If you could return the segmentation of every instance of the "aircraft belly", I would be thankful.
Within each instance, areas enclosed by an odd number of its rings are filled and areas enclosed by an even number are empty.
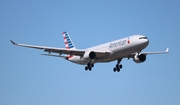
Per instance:
[[[87,65],[91,60],[90,59],[86,59],[82,58],[79,56],[74,56],[74,58],[73,59],[69,59],[69,61],[70,61],[77,64],[83,65]]]

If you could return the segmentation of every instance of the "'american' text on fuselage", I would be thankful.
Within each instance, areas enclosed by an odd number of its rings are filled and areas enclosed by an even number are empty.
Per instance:
[[[114,43],[112,43],[109,45],[109,49],[110,49],[120,46],[125,45],[127,42],[127,40],[122,40]]]

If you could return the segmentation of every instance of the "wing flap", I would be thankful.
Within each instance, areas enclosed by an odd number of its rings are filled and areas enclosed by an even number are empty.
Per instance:
[[[84,50],[74,49],[74,50],[62,48],[45,48],[44,51],[46,52],[50,52],[62,54],[67,54],[72,55],[83,56],[85,52]]]
[[[40,54],[46,56],[50,56],[57,57],[66,58],[66,56],[57,55],[47,54]]]

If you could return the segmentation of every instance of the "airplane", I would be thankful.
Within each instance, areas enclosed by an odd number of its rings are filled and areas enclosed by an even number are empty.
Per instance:
[[[132,58],[134,62],[139,63],[146,61],[146,56],[149,54],[162,54],[170,52],[168,47],[165,51],[151,52],[142,52],[142,50],[146,48],[148,46],[149,42],[148,38],[146,36],[142,35],[135,35],[127,37],[113,41],[103,44],[102,44],[92,47],[85,49],[76,49],[76,48],[68,33],[66,31],[62,33],[63,35],[65,46],[65,48],[50,47],[44,46],[40,46],[23,44],[19,44],[14,42],[15,41],[9,40],[15,45],[25,47],[39,49],[44,50],[44,52],[48,52],[48,54],[40,54],[42,55],[58,57],[64,58],[69,61],[77,64],[86,65],[85,68],[86,72],[87,70],[91,71],[94,66],[95,63],[102,63],[109,62],[117,60],[117,63],[113,69],[114,72],[120,72],[120,69],[122,69],[122,64],[120,64],[120,63],[124,57],[125,58],[129,59]]]

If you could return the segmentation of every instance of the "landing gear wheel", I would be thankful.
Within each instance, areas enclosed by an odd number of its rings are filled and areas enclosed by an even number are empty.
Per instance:
[[[94,65],[95,64],[91,63],[91,67],[94,67]]]
[[[91,71],[94,66],[94,63],[90,63],[92,62],[88,63],[86,67],[85,68],[86,72],[87,70]]]
[[[119,65],[119,66],[121,70],[123,66],[121,65],[123,64]]]
[[[120,72],[120,68],[117,68],[117,72]]]
[[[115,68],[113,70],[115,73],[117,69]]]
[[[86,72],[88,69],[87,65],[85,68]]]

